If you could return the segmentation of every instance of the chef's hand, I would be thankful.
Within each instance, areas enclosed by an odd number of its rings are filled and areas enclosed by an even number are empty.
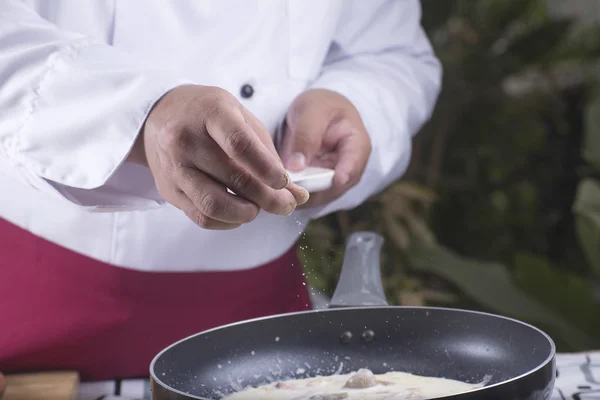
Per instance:
[[[309,166],[330,168],[335,170],[332,188],[322,192],[312,193],[308,202],[302,207],[312,207],[325,204],[337,198],[358,183],[364,171],[371,152],[370,138],[356,108],[343,95],[324,89],[313,89],[303,93],[296,98],[288,110],[280,151],[285,166],[291,171],[298,172]]]
[[[152,173],[158,190],[164,199],[180,209],[202,228],[223,230],[235,228],[254,219],[261,209],[273,214],[288,215],[299,205],[309,199],[306,190],[290,183],[289,178],[275,149],[271,138],[264,126],[229,93],[219,88],[194,85],[176,87],[162,97],[153,108],[128,160],[148,166]],[[227,192],[228,187],[236,195]]]

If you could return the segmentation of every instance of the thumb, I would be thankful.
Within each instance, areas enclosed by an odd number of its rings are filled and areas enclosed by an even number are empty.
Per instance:
[[[329,118],[319,109],[310,105],[296,109],[291,108],[288,113],[285,123],[282,141],[281,152],[281,157],[285,167],[292,172],[298,172],[303,170],[309,165],[321,148],[324,134],[329,124]]]

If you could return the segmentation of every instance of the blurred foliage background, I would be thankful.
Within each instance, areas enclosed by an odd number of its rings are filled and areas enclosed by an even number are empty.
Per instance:
[[[600,91],[596,86],[600,73],[596,66],[600,51],[600,29],[572,19],[550,15],[545,0],[422,0],[424,24],[444,68],[444,85],[434,116],[415,138],[412,163],[402,179],[355,210],[333,214],[310,224],[300,250],[309,284],[331,296],[342,264],[345,241],[351,232],[373,229],[386,238],[382,256],[382,273],[390,304],[459,307],[503,314],[535,324],[552,335],[561,351],[576,351],[600,347]]]

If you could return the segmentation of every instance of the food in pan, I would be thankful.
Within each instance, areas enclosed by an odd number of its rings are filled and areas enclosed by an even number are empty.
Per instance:
[[[383,374],[373,374],[369,369],[361,369],[356,372],[342,375],[324,376],[278,382],[255,388],[249,388],[227,396],[223,400],[276,400],[341,400],[345,399],[378,400],[421,400],[467,392],[484,386],[486,382],[471,384],[453,380],[420,376],[399,372],[390,372]]]

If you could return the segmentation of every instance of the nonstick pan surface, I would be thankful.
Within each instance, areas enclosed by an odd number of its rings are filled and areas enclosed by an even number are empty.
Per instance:
[[[534,327],[516,320],[479,312],[429,307],[363,307],[312,311],[258,319],[226,326],[195,335],[176,343],[159,353],[150,366],[154,400],[217,399],[245,387],[265,384],[274,381],[356,371],[365,367],[376,373],[399,371],[476,383],[490,377],[488,385],[482,389],[443,398],[467,400],[479,399],[534,400],[549,399],[555,379],[555,347],[548,335]]]

